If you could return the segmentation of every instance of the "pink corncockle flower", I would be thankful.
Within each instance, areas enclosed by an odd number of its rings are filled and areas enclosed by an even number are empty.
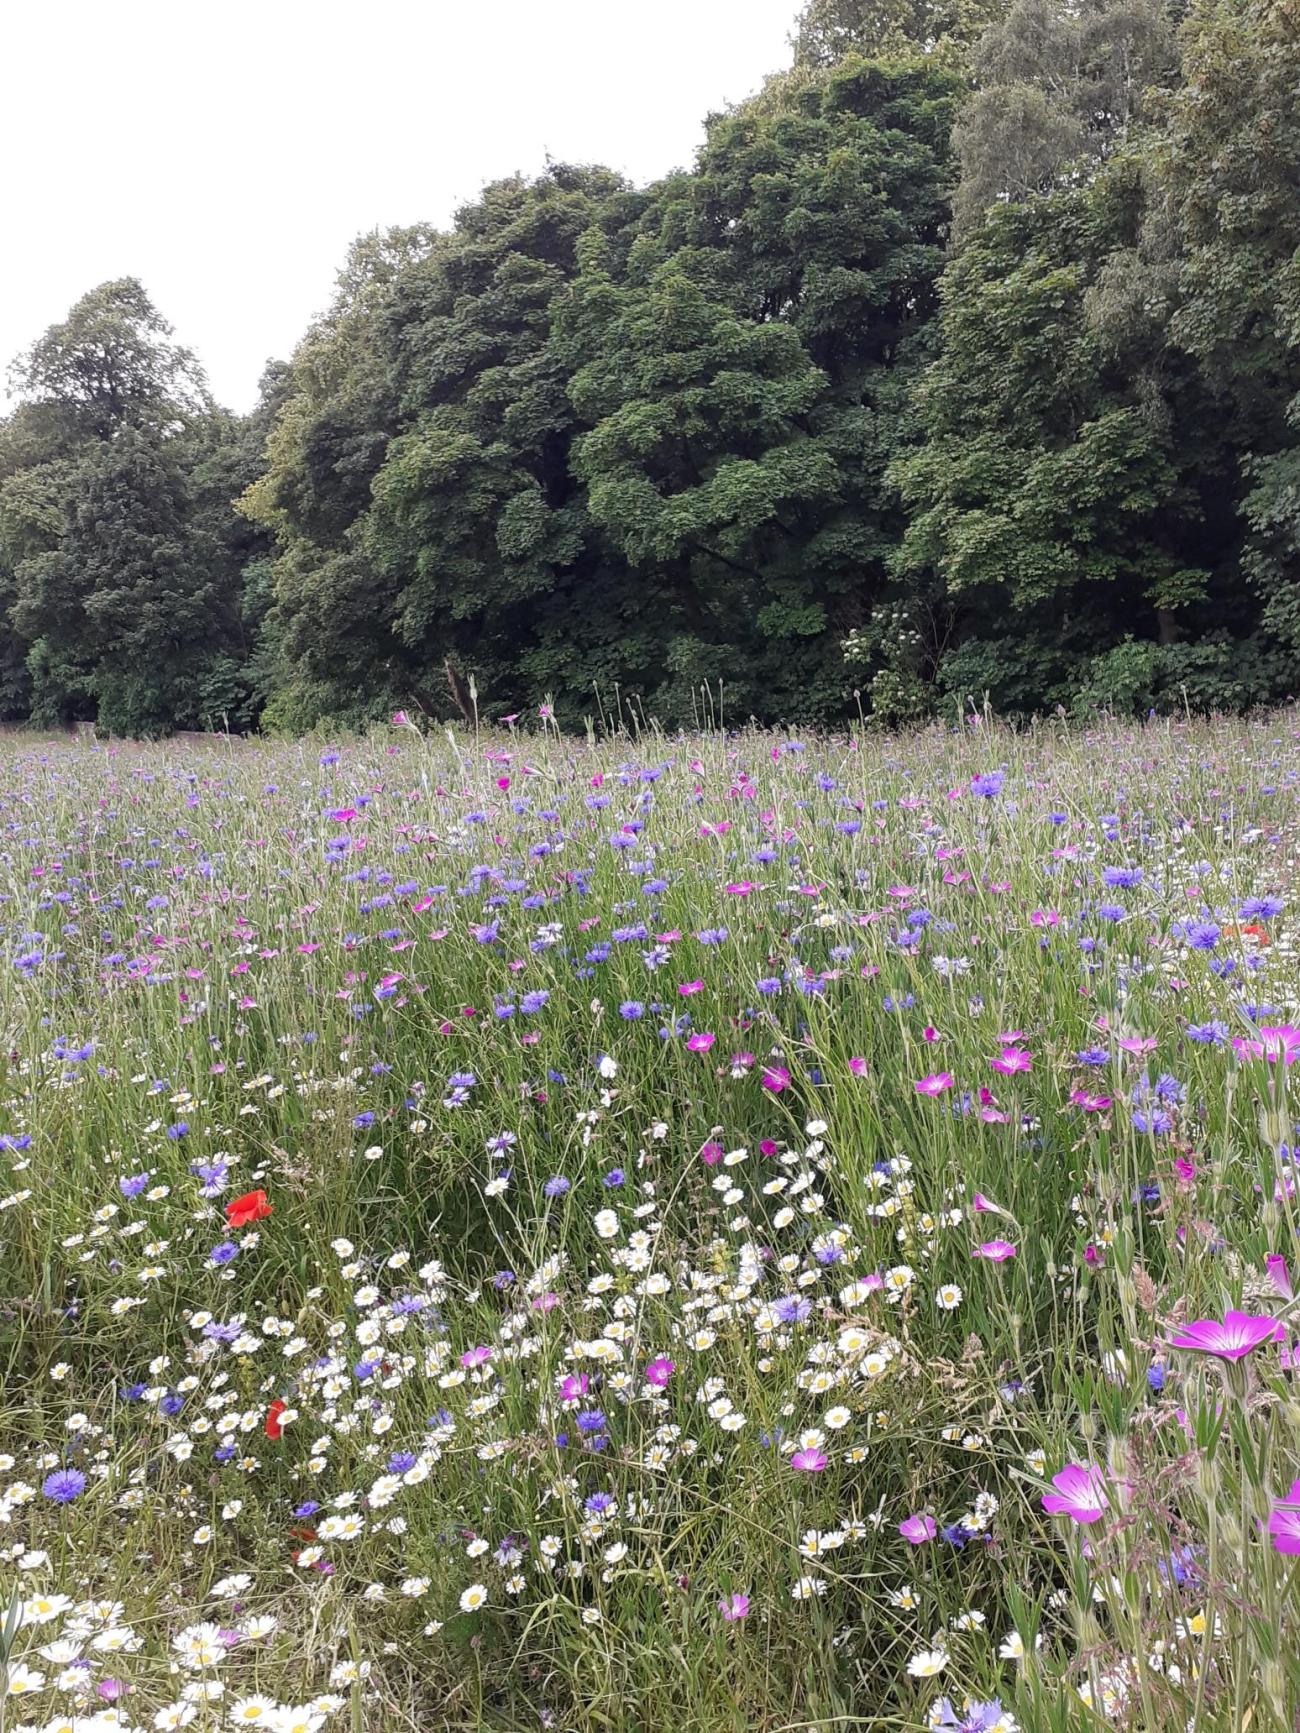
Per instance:
[[[672,1359],[660,1356],[650,1361],[644,1369],[644,1376],[647,1383],[659,1389],[665,1388],[676,1368]]]
[[[1174,1170],[1182,1186],[1189,1186],[1194,1182],[1197,1170],[1194,1164],[1184,1157],[1175,1157],[1173,1164]]]
[[[533,1298],[531,1304],[533,1309],[546,1313],[560,1303],[560,1295],[553,1291],[548,1291]]]
[[[407,726],[409,723],[409,718],[407,714],[404,710],[398,710],[393,713],[391,720],[391,725],[398,727]]]
[[[1279,1254],[1266,1256],[1265,1263],[1267,1272],[1276,1290],[1283,1299],[1289,1300],[1293,1298],[1293,1286],[1286,1258]]]
[[[915,1081],[914,1088],[918,1094],[934,1097],[953,1087],[955,1080],[951,1073],[938,1072]]]
[[[828,1465],[829,1459],[820,1449],[810,1448],[794,1452],[790,1459],[791,1468],[803,1472],[822,1472]]]
[[[913,1546],[919,1546],[934,1539],[938,1531],[935,1518],[922,1513],[917,1513],[908,1517],[898,1525],[898,1533]]]
[[[689,1037],[686,1043],[688,1050],[695,1052],[708,1052],[714,1044],[716,1038],[714,1034],[709,1032],[697,1032]]]
[[[998,1044],[1002,1047],[1008,1047],[1022,1043],[1027,1039],[1026,1032],[1021,1029],[1000,1032],[997,1037]]]
[[[467,1369],[477,1368],[491,1359],[493,1350],[488,1346],[477,1345],[464,1352],[460,1357],[460,1365]]]
[[[1266,1531],[1272,1538],[1274,1549],[1280,1553],[1288,1555],[1300,1555],[1300,1479],[1293,1482],[1285,1499],[1280,1501],[1271,1511],[1266,1526]]]
[[[773,1093],[781,1093],[788,1087],[790,1080],[790,1072],[783,1067],[765,1066],[761,1082],[763,1088]]]
[[[1040,928],[1045,926],[1052,927],[1059,925],[1061,918],[1060,912],[1053,910],[1035,910],[1030,917],[1030,922],[1033,927]]]
[[[571,1374],[566,1376],[561,1384],[559,1393],[562,1400],[569,1401],[575,1401],[586,1395],[590,1381],[587,1374]]]
[[[869,1068],[867,1060],[859,1055],[849,1058],[848,1067],[853,1075],[860,1077],[868,1074]]]
[[[347,823],[358,816],[358,810],[353,806],[332,810],[329,815],[332,821],[342,823]]]
[[[1070,1103],[1088,1113],[1097,1113],[1107,1111],[1113,1104],[1113,1097],[1092,1093],[1085,1089],[1077,1088],[1072,1090],[1069,1097]]]
[[[1234,1038],[1233,1047],[1240,1057],[1264,1058],[1271,1063],[1280,1062],[1289,1067],[1300,1057],[1300,1030],[1290,1025],[1277,1026],[1260,1026],[1258,1040],[1240,1037]]]
[[[721,1161],[725,1152],[723,1146],[715,1141],[708,1141],[701,1146],[698,1153],[707,1166],[712,1166]]]
[[[755,888],[754,884],[749,881],[741,881],[733,884],[729,884],[724,887],[727,894],[742,897],[748,896]]]
[[[1017,1047],[1008,1047],[1003,1050],[998,1058],[991,1061],[991,1068],[1000,1074],[1009,1075],[1032,1071],[1032,1056],[1028,1049]]]
[[[937,1029],[931,1025],[927,1025],[923,1030],[923,1039],[928,1043],[933,1043],[939,1041],[939,1035]]]
[[[1123,1050],[1132,1054],[1139,1055],[1156,1051],[1157,1041],[1154,1037],[1143,1038],[1133,1037],[1119,1039],[1116,1044]]]
[[[1017,1248],[1011,1242],[1000,1238],[984,1242],[972,1252],[972,1257],[994,1262],[1005,1261],[1017,1255]]]
[[[679,984],[678,991],[680,996],[687,997],[697,994],[704,990],[704,983],[701,979]]]
[[[1045,1511],[1052,1514],[1067,1514],[1076,1524],[1087,1525],[1095,1522],[1107,1513],[1106,1480],[1099,1468],[1070,1463],[1051,1478],[1058,1492],[1043,1495],[1042,1504]]]
[[[741,1621],[748,1615],[750,1608],[750,1599],[747,1594],[734,1593],[718,1601],[718,1609],[724,1621],[729,1623]]]
[[[1169,1346],[1190,1351],[1204,1352],[1231,1362],[1240,1360],[1266,1341],[1279,1339],[1285,1334],[1275,1318],[1265,1316],[1256,1316],[1229,1309],[1222,1322],[1212,1319],[1198,1320],[1184,1327],[1169,1339]]]

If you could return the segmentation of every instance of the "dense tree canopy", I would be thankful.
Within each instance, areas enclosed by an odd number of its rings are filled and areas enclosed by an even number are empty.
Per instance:
[[[488,186],[443,231],[424,225],[360,237],[341,270],[333,302],[286,363],[269,366],[255,413],[235,418],[213,405],[200,370],[134,279],[95,288],[14,363],[14,408],[0,428],[0,712],[47,723],[92,717],[114,732],[361,722],[402,706],[471,719],[549,703],[569,723],[631,705],[681,724],[722,693],[726,717],[831,721],[859,708],[888,723],[983,698],[1014,715],[1054,708],[1247,707],[1300,684],[1300,0],[808,0],[793,33],[794,64],[749,101],[712,118],[695,164],[643,189],[600,167],[559,164]]]

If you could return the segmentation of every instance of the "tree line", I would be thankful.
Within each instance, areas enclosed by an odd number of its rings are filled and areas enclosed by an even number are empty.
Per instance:
[[[51,724],[89,717],[120,734],[361,722],[399,707],[488,718],[549,703],[564,722],[637,709],[689,725],[706,688],[730,720],[831,721],[859,711],[892,725],[985,698],[1011,717],[1052,710],[1239,709],[1300,691],[1300,0],[810,0],[795,25],[793,63],[744,104],[712,118],[694,167],[638,188],[605,168],[561,164],[487,186],[446,231],[423,225],[362,236],[351,248],[331,304],[286,363],[269,365],[252,415],[228,415],[136,280],[97,287],[14,364],[14,408],[0,428],[0,715]]]

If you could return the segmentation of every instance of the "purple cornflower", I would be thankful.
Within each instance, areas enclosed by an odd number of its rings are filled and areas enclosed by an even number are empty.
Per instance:
[[[947,1730],[951,1733],[987,1733],[1003,1720],[1003,1711],[1000,1699],[995,1699],[981,1703],[969,1702],[960,1710],[955,1709],[950,1699],[944,1696],[936,1702],[931,1713],[929,1724],[932,1728]]]
[[[549,1198],[563,1197],[571,1188],[571,1182],[565,1177],[561,1175],[554,1175],[546,1181],[543,1188],[544,1195]]]
[[[85,1475],[77,1469],[65,1468],[50,1473],[43,1482],[42,1490],[45,1497],[55,1503],[62,1505],[71,1503],[84,1491],[87,1483]]]
[[[201,1180],[200,1196],[208,1199],[217,1197],[225,1187],[228,1174],[227,1163],[217,1161],[210,1163],[196,1163],[191,1165],[190,1172]]]
[[[122,1196],[126,1199],[131,1199],[139,1195],[146,1188],[150,1176],[146,1171],[130,1176],[119,1177],[118,1184]]]
[[[987,799],[991,799],[1001,793],[1005,782],[1005,772],[1000,769],[972,776],[970,784],[971,791],[974,795]]]
[[[209,1254],[209,1260],[215,1267],[222,1267],[230,1263],[238,1256],[239,1247],[236,1243],[228,1241],[217,1245]]]

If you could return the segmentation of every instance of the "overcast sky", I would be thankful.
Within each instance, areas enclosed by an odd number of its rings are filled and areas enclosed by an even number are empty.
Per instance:
[[[0,142],[8,265],[0,279],[0,394],[8,363],[89,288],[109,278],[134,275],[206,367],[216,398],[236,411],[251,408],[264,360],[288,355],[313,314],[324,307],[351,237],[372,227],[426,220],[442,223],[489,178],[541,169],[545,160],[602,161],[643,182],[692,159],[706,114],[746,95],[790,57],[786,41],[799,0],[485,0],[218,0],[0,0]]]

